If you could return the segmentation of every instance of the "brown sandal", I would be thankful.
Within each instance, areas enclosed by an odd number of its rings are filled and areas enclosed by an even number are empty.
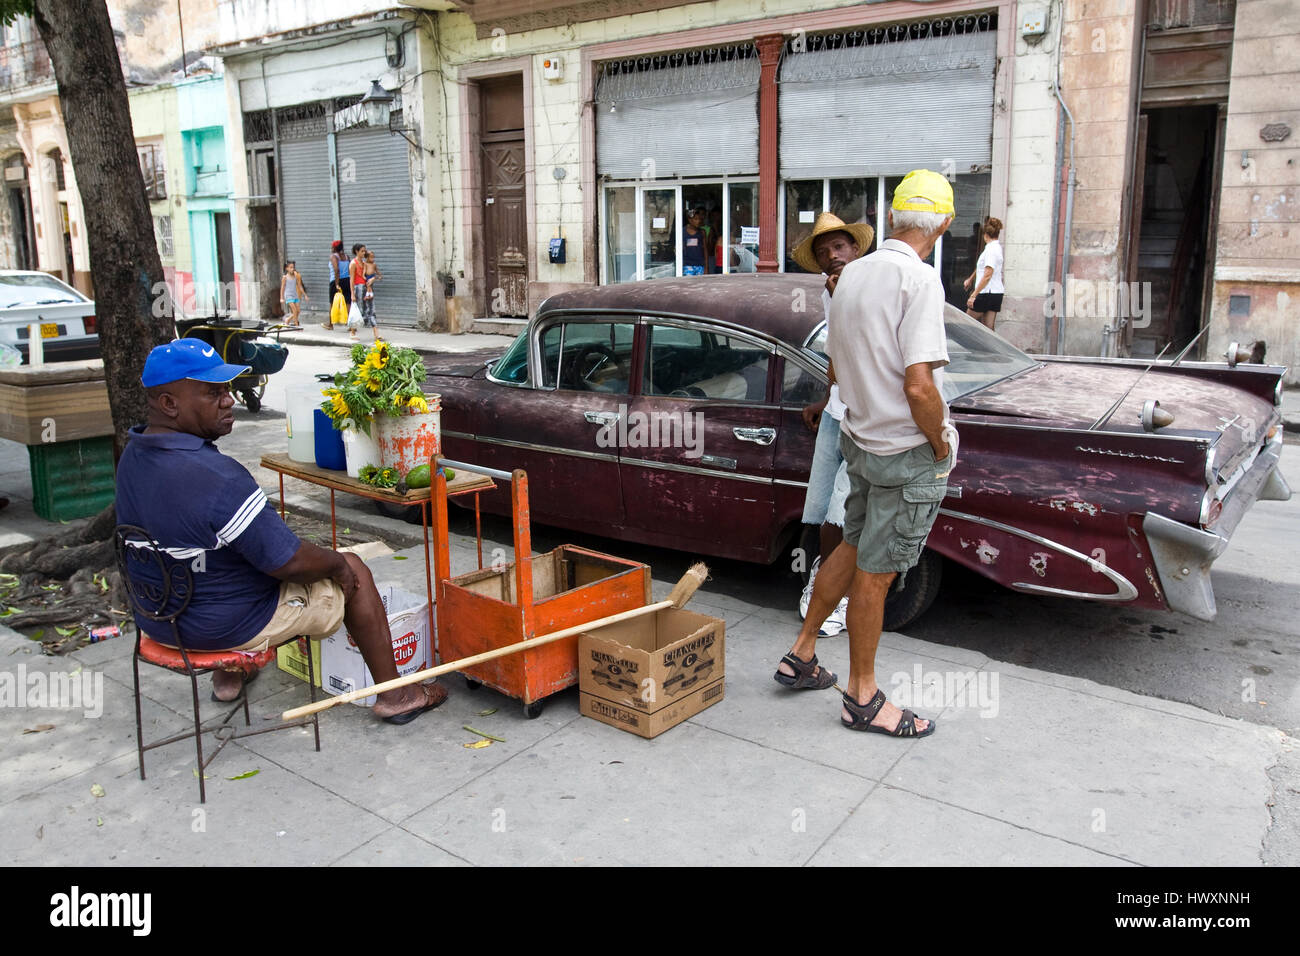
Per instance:
[[[893,731],[870,723],[883,707],[886,701],[885,695],[879,689],[867,704],[859,704],[845,692],[843,699],[843,705],[850,715],[848,721],[841,715],[841,722],[845,727],[854,730],[879,733],[898,738],[918,738],[927,736],[934,732],[936,722],[930,718],[926,730],[918,732],[915,724],[916,716],[912,710],[904,710],[897,726]]]
[[[792,653],[788,653],[781,660],[796,672],[792,675],[777,670],[774,677],[777,682],[792,689],[828,689],[838,681],[836,675],[823,667],[819,667],[816,654],[808,661],[801,660]]]

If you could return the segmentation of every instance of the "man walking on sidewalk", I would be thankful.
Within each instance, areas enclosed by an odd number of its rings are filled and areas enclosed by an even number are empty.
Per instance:
[[[821,565],[804,624],[792,649],[782,660],[774,679],[791,688],[829,689],[837,677],[819,665],[814,654],[818,627],[846,591],[849,598],[850,674],[840,720],[847,728],[912,738],[932,734],[935,723],[888,704],[875,679],[875,658],[881,634],[885,598],[896,577],[915,565],[946,491],[947,476],[954,464],[956,439],[941,392],[941,367],[949,363],[943,322],[944,292],[938,273],[923,261],[950,225],[955,211],[951,186],[943,176],[925,169],[909,173],[895,191],[889,216],[890,235],[877,252],[844,267],[832,301],[826,350],[846,408],[840,440],[850,482],[843,541]]]

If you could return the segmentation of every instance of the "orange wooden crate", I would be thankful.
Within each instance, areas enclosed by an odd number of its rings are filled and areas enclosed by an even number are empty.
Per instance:
[[[440,523],[435,559],[436,570],[438,653],[442,663],[464,658],[620,612],[645,606],[651,599],[651,577],[648,565],[568,545],[538,556],[531,556],[526,475],[520,470],[511,475],[515,555],[530,556],[501,567],[484,569],[449,578],[449,549],[445,518]],[[529,716],[538,716],[542,699],[578,683],[578,636],[479,664],[463,672],[467,678],[522,701]],[[445,481],[438,475],[434,489],[435,506],[445,515]]]

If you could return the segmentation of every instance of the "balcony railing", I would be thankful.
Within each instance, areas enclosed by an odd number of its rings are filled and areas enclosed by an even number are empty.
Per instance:
[[[15,90],[45,84],[54,80],[54,73],[47,51],[42,40],[32,40],[10,46],[0,47],[0,91]]]

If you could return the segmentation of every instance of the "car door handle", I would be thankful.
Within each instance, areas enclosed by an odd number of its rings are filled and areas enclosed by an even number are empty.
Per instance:
[[[737,439],[754,443],[764,446],[770,445],[775,440],[776,430],[770,427],[750,428],[737,427],[733,429],[733,433]]]
[[[604,426],[609,426],[615,424],[620,418],[619,413],[611,412],[600,412],[588,411],[584,413],[584,417],[587,422]]]
[[[729,470],[736,470],[738,463],[737,459],[712,455],[702,455],[700,460],[702,464],[712,465]]]

